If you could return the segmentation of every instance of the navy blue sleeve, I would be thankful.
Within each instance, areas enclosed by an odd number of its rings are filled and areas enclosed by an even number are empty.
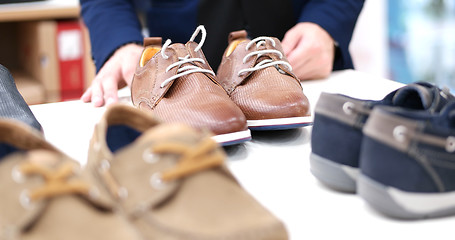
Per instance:
[[[124,0],[80,0],[82,17],[89,31],[92,51],[92,56],[95,62],[97,73],[116,49],[127,43],[134,42],[140,43],[144,40],[141,31],[141,26],[135,11],[132,1]]]
[[[300,15],[298,19],[299,22],[312,22],[317,24],[327,31],[338,44],[338,45],[333,68],[335,70],[353,68],[353,64],[349,52],[349,46],[357,19],[360,13],[364,3],[364,0],[314,0],[312,1],[308,1],[303,7]]]

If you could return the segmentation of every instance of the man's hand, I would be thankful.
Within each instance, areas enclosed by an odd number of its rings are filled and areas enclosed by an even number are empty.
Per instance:
[[[328,77],[332,71],[335,51],[334,39],[322,28],[316,24],[308,22],[303,22],[297,24],[286,33],[283,39],[282,44],[284,52],[293,69],[294,74],[301,80],[315,79]]]
[[[94,106],[98,107],[118,102],[118,89],[128,85],[130,87],[135,70],[140,58],[143,48],[142,46],[135,44],[128,44],[119,48],[115,52],[99,71],[89,87],[82,96],[81,99],[84,102],[92,102]]]

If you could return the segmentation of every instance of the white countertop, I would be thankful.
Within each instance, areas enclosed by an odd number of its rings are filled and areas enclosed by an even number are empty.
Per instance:
[[[253,140],[240,145],[225,148],[228,154],[227,164],[239,181],[252,195],[285,223],[291,240],[318,239],[454,239],[453,225],[455,219],[451,217],[418,221],[403,221],[387,218],[370,209],[363,200],[353,194],[340,193],[329,189],[317,181],[310,172],[309,163],[311,127],[301,129],[270,132],[252,132]],[[30,106],[44,129],[46,139],[67,154],[77,160],[82,164],[86,163],[87,151],[94,126],[106,108],[95,108],[91,105],[77,101],[46,104]],[[369,99],[380,99],[402,84],[352,70],[333,73],[328,79],[302,82],[303,89],[313,109],[322,91],[343,93],[353,97]],[[124,96],[121,100],[129,102],[129,89],[124,89],[119,92]]]

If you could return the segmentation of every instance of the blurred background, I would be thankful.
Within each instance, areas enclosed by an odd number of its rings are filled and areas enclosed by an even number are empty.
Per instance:
[[[356,69],[400,82],[407,83],[418,81],[426,81],[434,83],[442,87],[446,86],[455,92],[455,0],[401,0],[371,1],[367,0],[358,21],[350,48]]]

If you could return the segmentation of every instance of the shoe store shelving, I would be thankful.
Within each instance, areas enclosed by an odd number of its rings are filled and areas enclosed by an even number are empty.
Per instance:
[[[12,73],[19,90],[29,104],[33,104],[75,99],[79,97],[94,75],[94,66],[90,56],[90,46],[87,32],[80,18],[80,9],[79,2],[74,0],[42,0],[40,1],[29,1],[22,3],[16,3],[0,4],[0,59],[0,63],[9,69]]]

